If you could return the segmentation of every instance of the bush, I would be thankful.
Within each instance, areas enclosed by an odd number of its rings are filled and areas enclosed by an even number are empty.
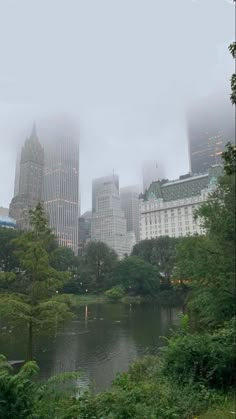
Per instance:
[[[235,365],[236,357],[235,333],[236,319],[230,321],[225,323],[225,327],[217,331],[212,334],[208,333],[202,334],[191,334],[187,333],[184,335],[178,334],[169,339],[169,345],[164,349],[163,366],[163,372],[169,376],[174,377],[177,381],[182,383],[197,382],[201,382],[215,388],[226,388],[233,385],[235,377]]]
[[[119,286],[115,286],[105,292],[106,297],[107,297],[111,300],[115,301],[119,300],[123,298],[125,294],[123,287]]]

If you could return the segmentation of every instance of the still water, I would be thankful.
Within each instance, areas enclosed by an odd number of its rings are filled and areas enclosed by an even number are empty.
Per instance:
[[[115,376],[117,372],[126,371],[132,361],[146,354],[157,354],[159,347],[165,345],[165,340],[160,337],[170,335],[170,329],[174,329],[179,323],[179,316],[181,308],[162,307],[156,303],[146,304],[96,304],[78,307],[76,318],[62,329],[57,331],[53,336],[41,336],[36,339],[35,346],[35,356],[40,367],[42,377],[46,378],[57,373],[68,371],[81,371],[82,373],[79,385],[92,384],[96,391],[100,391],[108,387]],[[24,359],[26,350],[26,341],[24,333],[20,331],[17,335],[0,339],[1,346],[0,351],[10,360]]]

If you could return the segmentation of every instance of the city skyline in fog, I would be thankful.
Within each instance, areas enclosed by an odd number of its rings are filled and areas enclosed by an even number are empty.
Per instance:
[[[234,5],[222,0],[205,0],[172,2],[131,0],[127,2],[121,0],[112,2],[105,0],[87,2],[75,1],[42,1],[33,3],[27,0],[5,2],[0,0],[0,40],[2,55],[2,65],[0,71],[0,175],[2,179],[0,189],[0,206],[9,206],[14,190],[15,163],[17,149],[30,134],[33,122],[36,122],[39,140],[43,142],[43,121],[58,113],[69,115],[78,126],[80,134],[80,180],[81,212],[91,208],[92,179],[115,172],[120,176],[120,187],[142,183],[142,164],[144,160],[156,160],[163,168],[165,177],[173,179],[189,171],[186,116],[187,109],[201,98],[220,92],[225,97],[229,96],[229,79],[235,67],[227,46],[234,40]]]

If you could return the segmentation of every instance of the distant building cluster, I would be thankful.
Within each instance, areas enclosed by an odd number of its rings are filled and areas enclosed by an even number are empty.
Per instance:
[[[92,197],[92,209],[80,216],[79,187],[79,135],[77,130],[63,129],[57,124],[48,137],[39,139],[34,125],[31,135],[25,142],[17,157],[15,177],[14,196],[10,204],[9,213],[7,209],[0,207],[0,227],[29,229],[29,210],[35,207],[38,202],[43,202],[50,226],[57,238],[59,245],[69,247],[76,253],[82,254],[89,240],[105,242],[121,258],[131,253],[134,244],[141,240],[156,238],[162,236],[178,237],[196,234],[204,234],[200,220],[195,217],[196,211],[214,189],[218,178],[222,174],[221,155],[227,142],[233,142],[235,129],[234,120],[228,108],[217,102],[210,105],[206,101],[190,111],[187,117],[190,172],[173,181],[164,178],[162,163],[156,160],[144,161],[143,166],[143,185],[133,185],[120,188],[118,175],[114,173],[93,180],[91,193]]]

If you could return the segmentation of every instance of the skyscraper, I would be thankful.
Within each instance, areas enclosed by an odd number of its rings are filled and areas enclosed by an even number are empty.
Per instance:
[[[187,115],[188,137],[189,150],[190,170],[193,174],[197,174],[206,173],[210,167],[210,166],[221,163],[221,155],[227,142],[235,143],[235,121],[234,110],[230,102],[229,98],[225,98],[224,96],[216,95],[217,96],[205,98],[190,109]]]
[[[116,252],[120,259],[131,252],[131,246],[130,235],[127,235],[126,219],[125,219],[123,211],[121,209],[121,205],[119,191],[114,181],[119,176],[115,175],[114,179],[111,177],[109,182],[107,176],[102,183],[100,179],[95,180],[93,184],[99,185],[96,195],[95,210],[92,215],[91,235],[91,239],[95,241],[101,241],[105,243]]]
[[[136,240],[137,241],[139,241],[140,234],[139,215],[139,195],[141,192],[141,186],[137,185],[135,186],[131,186],[120,188],[121,207],[124,213],[127,223],[127,232],[134,232]]]
[[[43,179],[43,198],[45,209],[49,219],[49,225],[57,237],[59,245],[69,247],[77,254],[78,248],[78,230],[79,208],[79,140],[77,130],[60,120],[51,121],[49,129],[46,131],[44,139],[45,143],[45,165]]]
[[[34,126],[31,135],[25,142],[21,150],[20,165],[19,172],[16,170],[16,176],[19,176],[19,185],[15,191],[19,193],[12,199],[9,210],[9,216],[16,220],[17,227],[21,229],[29,229],[29,210],[35,207],[42,199],[42,185],[44,161],[44,151],[39,141],[36,131],[35,124]],[[16,185],[18,182],[14,181]]]
[[[112,183],[115,187],[119,195],[119,179],[118,175],[114,174],[112,174],[107,176],[106,176],[95,179],[92,182],[92,212],[95,212],[96,210],[96,201],[97,195],[102,188],[103,190],[104,185],[106,184],[110,184]]]

